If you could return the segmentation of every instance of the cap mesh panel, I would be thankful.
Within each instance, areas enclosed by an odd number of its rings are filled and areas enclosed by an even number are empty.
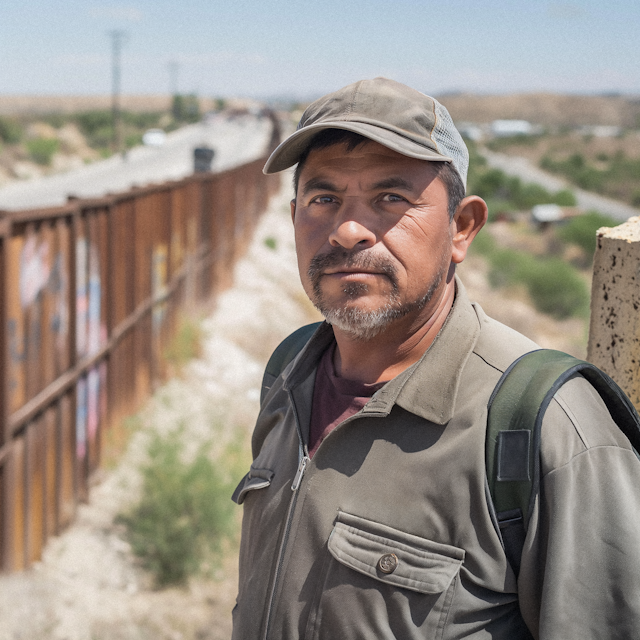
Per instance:
[[[437,145],[439,152],[452,158],[453,164],[460,176],[464,185],[466,185],[469,157],[467,148],[461,136],[457,130],[446,108],[434,99],[435,106],[436,122],[435,126],[432,132],[432,138]]]

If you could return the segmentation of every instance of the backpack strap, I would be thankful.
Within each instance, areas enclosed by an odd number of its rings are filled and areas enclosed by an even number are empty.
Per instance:
[[[315,332],[322,322],[316,322],[299,328],[283,340],[273,352],[266,366],[262,381],[260,402],[262,403],[272,385],[286,367],[297,355],[304,347]]]
[[[542,349],[521,356],[506,370],[496,386],[489,401],[486,441],[486,467],[489,489],[496,513],[508,559],[517,576],[526,531],[540,483],[539,459],[541,426],[546,409],[559,388],[571,378],[579,374],[585,377],[602,397],[613,419],[630,441],[636,451],[640,450],[640,419],[635,409],[624,393],[610,377],[593,365],[558,351]]]

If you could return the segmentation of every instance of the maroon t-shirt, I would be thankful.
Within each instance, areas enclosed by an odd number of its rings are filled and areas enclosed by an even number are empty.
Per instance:
[[[384,386],[385,382],[367,384],[338,377],[335,372],[333,362],[335,343],[326,350],[321,359],[317,371],[313,396],[309,443],[309,455],[312,457],[322,441],[337,425],[363,408],[366,403],[376,391]]]

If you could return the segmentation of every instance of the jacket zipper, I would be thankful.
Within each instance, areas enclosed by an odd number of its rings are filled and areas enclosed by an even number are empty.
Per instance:
[[[289,392],[289,398],[294,415],[299,443],[299,459],[298,468],[293,480],[291,487],[293,494],[289,506],[283,535],[278,554],[278,559],[268,603],[265,631],[263,637],[264,640],[268,640],[274,606],[274,602],[277,589],[284,556],[284,552],[287,545],[299,490],[307,467],[310,460],[307,446],[303,441],[298,415],[291,392]],[[361,416],[362,418],[362,412],[358,413],[348,418],[338,425],[327,437],[328,438],[339,428]],[[368,416],[373,416],[386,415],[371,412]]]
[[[278,554],[278,559],[268,603],[265,631],[263,636],[264,640],[268,639],[273,611],[275,597],[278,585],[284,557],[284,553],[288,540],[298,495],[298,491],[302,482],[307,466],[310,460],[307,447],[303,442],[298,415],[291,393],[289,391],[289,397],[292,408],[293,409],[299,443],[299,459],[298,468],[292,483],[291,488],[293,494],[290,501],[283,535]]]

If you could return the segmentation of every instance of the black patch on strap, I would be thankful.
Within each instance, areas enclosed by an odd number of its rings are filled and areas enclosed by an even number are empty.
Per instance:
[[[526,430],[518,430],[502,431],[498,433],[497,442],[497,481],[520,481],[527,482],[531,480],[529,468],[530,442],[531,431]]]

